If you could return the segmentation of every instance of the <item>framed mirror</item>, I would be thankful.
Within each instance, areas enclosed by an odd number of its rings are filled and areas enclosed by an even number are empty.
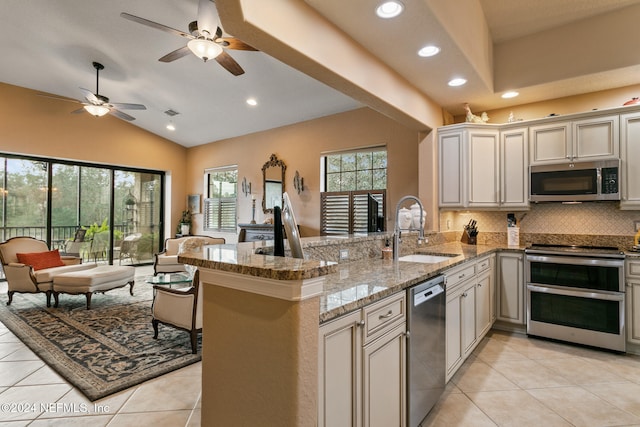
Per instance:
[[[263,192],[262,205],[264,213],[273,213],[274,206],[278,206],[282,208],[283,204],[283,193],[285,190],[284,186],[286,166],[283,161],[278,159],[276,155],[272,154],[267,162],[262,166],[263,178]]]

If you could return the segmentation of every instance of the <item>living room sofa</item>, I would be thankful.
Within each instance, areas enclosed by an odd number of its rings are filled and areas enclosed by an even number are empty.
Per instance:
[[[0,259],[8,286],[8,298],[7,305],[11,304],[14,293],[46,293],[46,306],[50,308],[54,277],[60,274],[74,271],[87,270],[95,267],[95,264],[82,264],[82,258],[74,256],[60,256],[58,250],[50,251],[46,242],[30,237],[13,237],[4,242],[0,243]]]
[[[177,238],[167,238],[165,241],[164,248],[162,252],[155,254],[154,259],[154,275],[161,273],[184,272],[186,270],[183,264],[178,262],[178,254],[181,243],[188,239],[196,238],[203,239],[206,245],[223,244],[227,241],[223,238],[217,237],[194,235],[196,236],[185,236]]]

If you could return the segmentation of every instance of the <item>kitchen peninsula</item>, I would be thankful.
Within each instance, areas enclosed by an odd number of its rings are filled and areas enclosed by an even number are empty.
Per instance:
[[[381,260],[379,255],[348,263],[275,257],[255,254],[256,249],[264,248],[266,242],[252,242],[233,245],[220,245],[205,247],[202,253],[180,255],[180,261],[198,266],[204,290],[202,425],[249,425],[314,426],[318,424],[319,332],[321,325],[350,314],[391,296],[404,294],[405,289],[461,264],[492,253],[507,246],[464,245],[455,243],[420,248],[421,252],[453,255],[445,261],[433,264]],[[336,250],[346,239],[327,238],[303,238],[305,249],[314,245]],[[372,239],[359,238],[363,246],[372,244]],[[373,244],[379,244],[385,236],[373,237]]]

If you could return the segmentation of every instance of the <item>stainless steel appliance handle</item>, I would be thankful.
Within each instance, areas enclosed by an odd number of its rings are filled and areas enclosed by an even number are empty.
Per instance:
[[[624,301],[624,293],[615,292],[615,293],[599,291],[601,292],[578,291],[578,290],[557,287],[543,286],[532,284],[527,284],[527,289],[532,292],[546,293],[560,295],[601,300],[618,301]]]
[[[595,257],[569,256],[547,255],[539,255],[527,254],[525,259],[529,262],[554,263],[560,264],[583,265],[587,265],[611,267],[620,267],[624,266],[624,259],[594,258]]]

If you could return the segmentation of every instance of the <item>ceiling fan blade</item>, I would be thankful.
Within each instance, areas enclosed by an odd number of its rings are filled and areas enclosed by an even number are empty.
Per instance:
[[[179,59],[187,55],[191,52],[188,46],[184,46],[171,52],[160,58],[159,57],[159,61],[164,62],[171,62],[175,60]]]
[[[80,88],[81,91],[88,102],[95,105],[100,105],[103,103],[102,102],[94,93],[89,90],[84,88]]]
[[[218,55],[215,60],[228,71],[234,75],[237,76],[244,74],[244,70],[241,67],[230,55],[223,51],[223,52]]]
[[[197,25],[200,33],[206,37],[212,38],[220,24],[219,18],[215,3],[210,0],[199,0],[197,19]],[[209,34],[202,34],[204,32]]]
[[[36,94],[39,96],[67,102],[81,103],[81,101],[64,97],[54,95],[42,94]]]
[[[135,120],[135,118],[129,115],[114,108],[111,108],[109,112],[109,114],[113,115],[124,120],[131,121]]]
[[[216,42],[227,48],[236,50],[255,51],[259,50],[255,48],[236,38],[232,37],[222,37],[217,39],[216,38]]]
[[[163,31],[176,35],[190,39],[195,38],[190,34],[152,21],[136,16],[123,12],[119,15],[126,19]]]
[[[110,105],[118,109],[140,110],[146,110],[146,106],[141,104],[123,103],[111,103]]]

